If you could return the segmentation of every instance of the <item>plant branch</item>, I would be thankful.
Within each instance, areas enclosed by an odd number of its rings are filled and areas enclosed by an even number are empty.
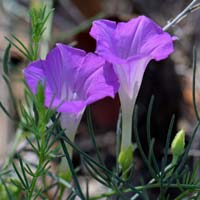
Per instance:
[[[200,9],[200,3],[196,4],[199,1],[197,0],[193,0],[188,6],[173,19],[166,24],[163,28],[163,31],[166,31],[167,30],[172,26],[176,25],[178,23],[188,15],[188,14],[193,12],[199,9]]]
[[[172,184],[170,185],[169,186],[169,188],[176,188],[181,187],[187,189],[194,189],[192,190],[200,191],[200,187],[199,187],[195,185],[181,184],[180,183],[178,187],[177,184]],[[156,184],[149,184],[140,186],[136,186],[135,188],[136,190],[141,191],[145,189],[149,189],[158,188],[160,187],[160,184],[158,183],[154,183]],[[106,197],[110,197],[116,194],[116,191],[108,191],[110,192],[105,193],[95,196],[91,197],[90,200],[96,200],[101,199]],[[123,193],[127,193],[132,192],[132,189],[130,188],[123,190]],[[168,187],[168,185],[168,184],[164,184],[164,186]],[[134,200],[132,197],[131,200]]]

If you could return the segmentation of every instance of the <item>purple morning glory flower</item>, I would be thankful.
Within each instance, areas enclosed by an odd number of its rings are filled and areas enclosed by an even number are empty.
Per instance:
[[[45,60],[40,60],[30,63],[27,68],[24,69],[24,73],[25,79],[32,92],[36,94],[37,87],[39,80],[45,87],[45,105],[54,109],[61,113],[61,121],[62,127],[66,129],[67,133],[70,133],[69,137],[73,138],[83,113],[87,105],[92,103],[107,96],[114,97],[119,87],[118,80],[114,73],[111,65],[109,64],[101,57],[92,53],[87,54],[82,50],[74,48],[61,44],[57,44],[55,48],[50,51]]]
[[[170,36],[170,35],[162,30],[162,28],[155,23],[150,19],[144,16],[141,16],[130,20],[127,22],[123,22],[117,23],[113,21],[105,20],[100,20],[94,21],[90,32],[91,36],[96,39],[97,46],[95,52],[104,58],[112,64],[115,72],[118,77],[120,83],[119,94],[121,103],[122,113],[122,144],[121,148],[126,150],[131,143],[132,127],[132,117],[134,105],[138,94],[144,73],[148,63],[153,59],[157,61],[167,58],[174,50],[173,47],[173,41],[175,38]]]

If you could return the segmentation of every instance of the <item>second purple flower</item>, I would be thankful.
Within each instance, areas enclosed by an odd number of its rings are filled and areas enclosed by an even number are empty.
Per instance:
[[[105,20],[100,20],[94,21],[90,32],[91,36],[95,38],[97,43],[96,52],[98,54],[104,58],[113,65],[113,68],[120,82],[119,95],[121,103],[122,113],[122,135],[121,152],[124,152],[126,156],[128,151],[131,149],[132,133],[132,117],[134,106],[142,81],[143,76],[148,63],[153,59],[157,61],[167,58],[173,51],[173,42],[174,38],[172,37],[159,26],[150,19],[144,16],[140,16],[129,21],[117,23],[113,21]]]

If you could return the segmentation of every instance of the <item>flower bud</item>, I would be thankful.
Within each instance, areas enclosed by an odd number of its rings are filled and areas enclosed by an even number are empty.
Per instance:
[[[172,142],[171,147],[171,151],[173,156],[178,157],[183,154],[185,145],[185,132],[182,128],[176,135]]]

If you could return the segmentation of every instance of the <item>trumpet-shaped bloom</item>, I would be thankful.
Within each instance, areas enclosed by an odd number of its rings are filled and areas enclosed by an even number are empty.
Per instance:
[[[162,30],[158,25],[148,18],[144,16],[140,16],[131,20],[127,22],[123,22],[117,23],[113,21],[105,20],[100,20],[94,21],[90,32],[91,36],[96,39],[97,45],[96,49],[96,53],[100,55],[108,61],[113,64],[113,68],[115,72],[118,77],[120,83],[119,94],[121,103],[123,120],[122,125],[122,131],[125,132],[126,136],[122,136],[122,142],[125,148],[131,141],[131,129],[132,115],[135,102],[137,97],[144,73],[148,63],[153,59],[157,61],[167,58],[169,54],[173,53],[173,41],[175,38],[170,36],[170,35]],[[130,122],[128,126],[128,121]]]
[[[30,63],[27,68],[24,69],[24,73],[25,79],[32,92],[36,94],[37,87],[39,80],[45,87],[45,105],[54,109],[62,113],[61,118],[61,124],[66,131],[74,135],[83,113],[86,106],[91,103],[107,96],[113,97],[117,91],[119,86],[118,81],[114,73],[111,65],[106,62],[103,58],[92,53],[86,54],[84,51],[61,44],[57,44],[55,48],[50,51],[45,60],[40,60]]]

